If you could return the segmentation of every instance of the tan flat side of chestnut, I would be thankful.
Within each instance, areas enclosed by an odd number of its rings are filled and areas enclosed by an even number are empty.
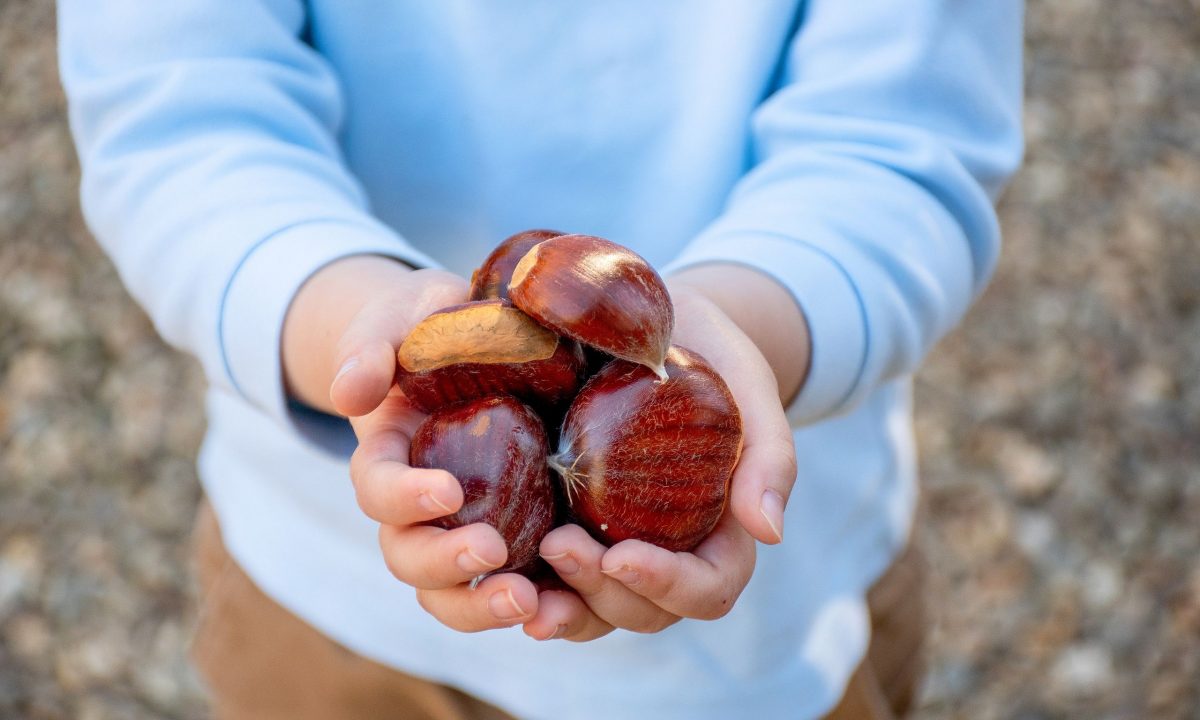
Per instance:
[[[547,359],[553,355],[558,346],[558,337],[523,312],[501,300],[486,300],[455,306],[430,315],[413,328],[398,350],[397,357],[400,367],[409,372],[421,372],[462,363],[518,363]]]

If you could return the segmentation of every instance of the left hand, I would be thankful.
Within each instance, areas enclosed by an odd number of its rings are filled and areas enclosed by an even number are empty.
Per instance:
[[[676,285],[671,289],[676,319],[673,343],[698,352],[725,379],[741,413],[744,432],[743,452],[731,480],[729,506],[714,531],[692,552],[672,552],[639,540],[626,540],[607,549],[574,524],[555,529],[541,542],[541,554],[574,591],[548,590],[541,592],[535,617],[524,623],[524,633],[536,639],[594,640],[618,628],[647,633],[660,631],[683,618],[716,619],[728,613],[751,577],[755,563],[755,539],[771,545],[782,541],[783,510],[796,476],[796,457],[791,431],[785,417],[774,372],[754,342],[718,306],[689,285]]]

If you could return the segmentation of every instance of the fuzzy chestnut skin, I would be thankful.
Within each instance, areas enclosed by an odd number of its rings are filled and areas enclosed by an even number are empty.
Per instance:
[[[513,272],[508,296],[514,305],[551,330],[617,357],[644,365],[665,380],[664,362],[674,325],[673,309],[668,292],[661,278],[645,259],[625,247],[598,237],[583,235],[564,235],[548,239],[536,245],[523,256]]]
[[[548,460],[562,479],[571,510],[580,524],[608,546],[632,537],[675,551],[691,550],[713,530],[725,508],[730,478],[741,454],[743,436],[741,418],[733,398],[723,380],[697,353],[673,346],[666,358],[667,381],[660,381],[647,367],[622,360],[614,360],[587,382],[568,411],[561,432],[557,453]]]
[[[455,403],[498,394],[512,395],[550,415],[560,413],[582,384],[586,367],[586,359],[580,346],[573,341],[558,337],[505,301],[494,299],[467,303],[434,312],[415,328],[399,349],[395,381],[413,404],[426,413]]]
[[[499,244],[472,275],[468,299],[473,301],[496,298],[508,300],[508,288],[514,269],[522,257],[535,245],[545,240],[565,234],[559,231],[543,229],[535,229],[521,232],[511,236]]]
[[[492,572],[516,572],[532,576],[539,568],[539,544],[554,525],[556,516],[555,496],[546,462],[548,447],[541,421],[532,410],[511,397],[490,397],[445,408],[431,415],[418,428],[411,441],[409,459],[413,467],[444,469],[454,475],[463,488],[464,504],[457,513],[430,521],[430,525],[451,529],[479,522],[490,524],[499,531],[509,549],[506,565]]]

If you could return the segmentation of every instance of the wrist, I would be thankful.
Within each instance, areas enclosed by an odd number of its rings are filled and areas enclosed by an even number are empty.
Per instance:
[[[283,372],[288,395],[322,411],[333,412],[329,397],[329,385],[336,372],[334,367],[336,346],[352,319],[368,302],[402,283],[414,269],[394,259],[378,255],[356,255],[339,259],[317,270],[301,287],[292,301],[285,317],[282,341],[282,358]]]
[[[686,268],[667,278],[667,284],[673,297],[699,297],[714,305],[745,333],[767,361],[775,375],[781,401],[786,407],[796,397],[808,373],[811,348],[807,322],[802,309],[790,291],[772,277],[750,267],[732,263],[711,263]]]

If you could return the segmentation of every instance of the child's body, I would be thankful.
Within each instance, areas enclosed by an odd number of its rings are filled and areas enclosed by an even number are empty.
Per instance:
[[[118,1],[61,0],[62,70],[83,167],[84,208],[90,224],[165,337],[200,357],[211,383],[201,475],[233,562],[273,601],[351,651],[388,667],[457,687],[520,717],[817,717],[833,708],[865,654],[871,632],[865,594],[908,543],[917,496],[909,377],[929,347],[959,319],[988,278],[1000,242],[991,203],[1020,158],[1020,4],[901,0],[597,5],[230,0]],[[522,577],[494,576],[473,593],[460,583],[479,570],[456,564],[466,546],[475,561],[497,562],[497,536],[467,528],[440,540],[414,532],[411,523],[432,516],[421,497],[449,506],[461,500],[443,479],[403,468],[404,402],[387,393],[392,348],[423,314],[462,297],[465,275],[506,235],[533,226],[607,236],[643,254],[667,276],[678,307],[677,341],[702,352],[727,379],[747,421],[747,451],[735,476],[730,514],[703,561],[676,562],[645,548],[608,552],[567,529],[542,546],[576,593],[540,596]],[[333,414],[366,415],[350,424]]]

